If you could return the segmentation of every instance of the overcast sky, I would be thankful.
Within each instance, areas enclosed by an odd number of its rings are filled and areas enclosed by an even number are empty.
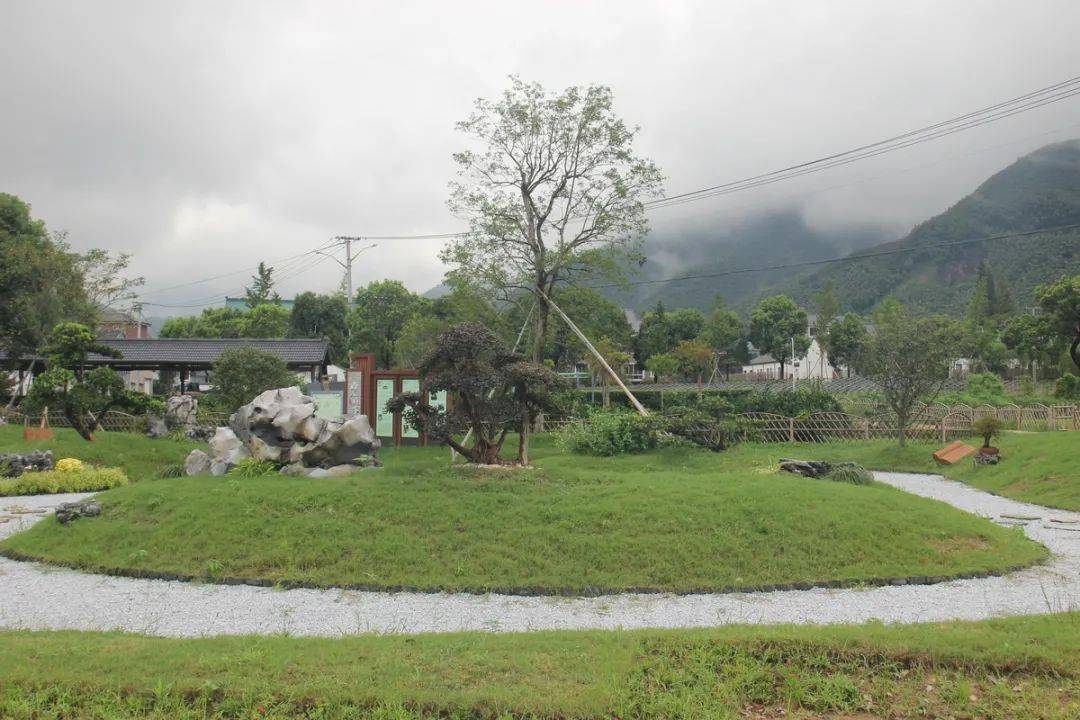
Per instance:
[[[500,94],[511,72],[552,87],[601,82],[613,88],[619,115],[641,128],[636,148],[663,168],[668,195],[721,183],[843,150],[973,110],[1080,74],[1080,3],[1075,0],[820,2],[461,2],[59,2],[4,0],[0,52],[0,190],[20,195],[52,229],[66,229],[75,248],[103,247],[135,254],[134,269],[147,277],[146,300],[183,305],[242,290],[247,274],[167,291],[163,288],[302,253],[337,235],[438,233],[461,228],[445,207],[453,153],[465,142],[453,127],[477,97]],[[728,224],[765,208],[797,206],[817,228],[870,225],[896,236],[955,202],[991,173],[1038,146],[1080,135],[1080,97],[938,141],[765,189],[655,211],[651,217],[656,238]],[[387,241],[357,260],[356,283],[391,276],[422,292],[440,281],[439,241]],[[337,288],[341,269],[329,260],[314,267],[284,263],[282,293]],[[147,308],[148,315],[192,312]]]

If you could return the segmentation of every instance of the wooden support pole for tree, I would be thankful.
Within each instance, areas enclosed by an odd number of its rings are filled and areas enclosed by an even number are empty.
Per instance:
[[[626,386],[622,380],[584,334],[562,310],[541,290],[533,288],[563,320],[575,335],[579,338],[608,374],[626,395],[640,415],[645,416],[650,415],[646,409]]]

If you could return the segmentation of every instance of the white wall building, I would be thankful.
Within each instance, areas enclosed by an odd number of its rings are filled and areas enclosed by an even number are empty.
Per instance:
[[[790,379],[794,376],[797,380],[814,379],[831,379],[843,376],[842,369],[834,369],[828,362],[828,356],[816,338],[811,338],[810,346],[804,356],[795,358],[794,363],[790,359],[785,363],[783,378],[780,377],[780,363],[768,354],[759,355],[748,364],[741,366],[745,379],[760,380]]]

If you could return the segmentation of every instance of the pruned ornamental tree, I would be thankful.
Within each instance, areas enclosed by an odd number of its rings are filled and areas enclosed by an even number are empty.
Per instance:
[[[92,353],[119,358],[120,353],[98,341],[88,326],[72,322],[62,322],[55,326],[41,349],[48,363],[48,370],[35,377],[28,396],[28,408],[38,412],[50,407],[60,412],[82,438],[91,441],[93,432],[106,412],[112,409],[137,405],[139,399],[126,389],[119,375],[109,367],[98,367],[84,372],[87,356]]]
[[[949,375],[950,364],[955,355],[959,339],[959,331],[956,321],[942,317],[913,317],[907,309],[897,301],[887,301],[873,315],[873,327],[861,347],[858,364],[861,373],[878,384],[886,402],[896,416],[898,444],[903,447],[906,443],[907,431],[917,406],[922,402],[930,402],[938,395]]]
[[[1035,288],[1035,296],[1040,307],[1052,320],[1059,335],[1068,345],[1069,354],[1076,367],[1080,369],[1080,275],[1062,277],[1055,282]]]
[[[455,267],[453,274],[468,278],[510,299],[525,292],[535,295],[539,309],[534,315],[531,358],[540,363],[547,334],[550,308],[545,300],[559,284],[592,276],[620,277],[627,260],[641,262],[640,245],[648,227],[643,200],[660,195],[662,174],[651,161],[633,154],[635,131],[614,114],[612,90],[604,86],[571,87],[558,94],[514,77],[509,88],[498,101],[477,100],[473,114],[456,126],[477,143],[477,149],[458,153],[453,156],[459,167],[459,181],[452,184],[450,210],[468,221],[469,231],[449,242],[441,258]]]
[[[519,432],[518,463],[528,463],[528,431],[535,413],[550,409],[552,393],[564,385],[562,378],[549,369],[511,351],[495,333],[484,325],[464,323],[453,326],[439,337],[434,348],[419,364],[418,370],[429,394],[444,391],[453,396],[454,408],[449,411],[431,404],[429,395],[418,393],[404,393],[387,402],[387,411],[404,413],[406,421],[438,442],[448,445],[472,463],[495,464],[500,462],[500,451],[509,432]],[[471,430],[472,446],[467,446],[457,438]]]

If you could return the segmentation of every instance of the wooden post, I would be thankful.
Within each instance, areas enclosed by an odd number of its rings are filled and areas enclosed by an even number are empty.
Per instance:
[[[648,412],[623,382],[621,378],[615,373],[607,362],[582,332],[572,321],[542,290],[534,289],[563,320],[597,360],[602,367],[626,395],[640,415],[647,416]]]
[[[1022,425],[1022,415],[1023,411],[1021,407],[1017,407],[1016,414],[1016,429],[1021,431]]]
[[[946,442],[946,435],[945,416],[939,422],[940,428],[941,442],[944,443]]]
[[[795,420],[793,416],[788,418],[789,424],[789,434],[789,442],[793,444],[795,440],[794,425]]]
[[[862,425],[863,423],[863,436],[864,440],[870,440],[870,433],[869,426],[870,424],[868,419],[864,419]]]

